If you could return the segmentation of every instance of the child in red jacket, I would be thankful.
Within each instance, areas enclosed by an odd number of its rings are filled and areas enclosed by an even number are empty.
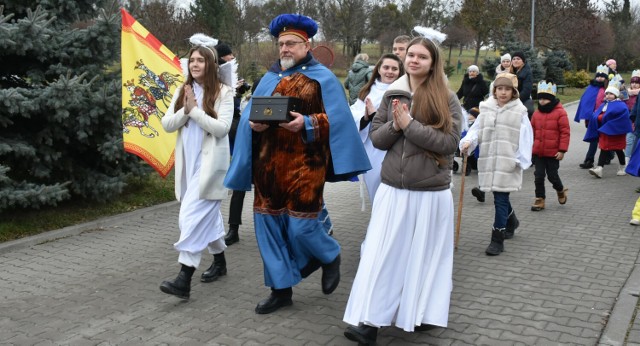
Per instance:
[[[570,128],[567,113],[556,96],[557,86],[551,81],[540,81],[537,89],[538,103],[538,108],[532,116],[531,124],[534,132],[533,159],[535,166],[535,201],[530,210],[539,211],[545,208],[545,174],[557,193],[559,204],[565,204],[567,200],[567,189],[563,185],[558,173],[560,163],[568,149],[570,138]]]

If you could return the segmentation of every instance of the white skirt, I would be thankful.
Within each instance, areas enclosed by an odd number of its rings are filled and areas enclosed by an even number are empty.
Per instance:
[[[454,216],[453,198],[450,190],[434,191],[413,191],[394,188],[382,183],[378,189],[373,204],[372,214],[356,276],[351,291],[343,320],[352,325],[363,323],[377,327],[394,325],[412,333],[416,325],[427,324],[447,327],[450,298],[452,287]]]

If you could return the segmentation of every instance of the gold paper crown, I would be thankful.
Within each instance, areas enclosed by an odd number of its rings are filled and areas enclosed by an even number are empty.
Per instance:
[[[631,75],[632,79],[634,77],[640,77],[640,70],[633,70]]]
[[[608,87],[607,89],[611,87],[618,89],[620,89],[621,85],[621,83],[617,80],[613,80],[609,82]]]
[[[597,68],[596,74],[604,74],[605,76],[609,74],[609,68],[605,65],[598,65]]]
[[[537,86],[537,92],[538,94],[543,93],[552,94],[550,95],[556,96],[557,90],[557,86],[551,82],[547,83],[546,81],[540,81]]]

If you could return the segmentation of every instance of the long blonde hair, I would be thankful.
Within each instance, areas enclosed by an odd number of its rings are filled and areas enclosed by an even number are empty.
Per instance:
[[[218,73],[217,57],[213,50],[202,46],[198,46],[191,48],[188,55],[190,59],[194,51],[198,51],[205,59],[205,69],[203,85],[203,109],[205,113],[214,118],[217,119],[217,114],[215,111],[215,102],[218,97],[221,88]],[[180,93],[174,108],[174,112],[175,112],[184,107],[184,95],[185,91],[184,86],[180,89]],[[185,85],[193,85],[194,79],[190,71],[189,71]]]
[[[444,132],[450,132],[452,125],[451,113],[448,105],[449,91],[444,70],[442,55],[438,47],[432,41],[422,37],[416,37],[408,44],[407,52],[412,45],[420,44],[426,48],[431,55],[432,60],[431,69],[428,74],[426,79],[414,91],[411,113],[414,118],[425,125],[429,125]],[[412,77],[408,75],[409,80]]]

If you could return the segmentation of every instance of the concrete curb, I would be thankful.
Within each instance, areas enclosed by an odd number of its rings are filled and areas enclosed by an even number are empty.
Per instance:
[[[638,296],[640,293],[640,264],[636,261],[633,270],[619,294],[610,316],[607,324],[598,344],[600,346],[619,346],[624,344],[627,333],[630,328],[632,320],[638,301]]]
[[[179,202],[173,201],[149,207],[107,217],[81,224],[65,227],[61,229],[44,232],[39,234],[2,243],[0,243],[0,254],[6,253],[18,249],[32,246],[58,239],[65,238],[71,236],[77,235],[89,230],[107,227],[120,222],[124,219],[138,218],[142,218],[149,213],[160,212],[174,207]]]

